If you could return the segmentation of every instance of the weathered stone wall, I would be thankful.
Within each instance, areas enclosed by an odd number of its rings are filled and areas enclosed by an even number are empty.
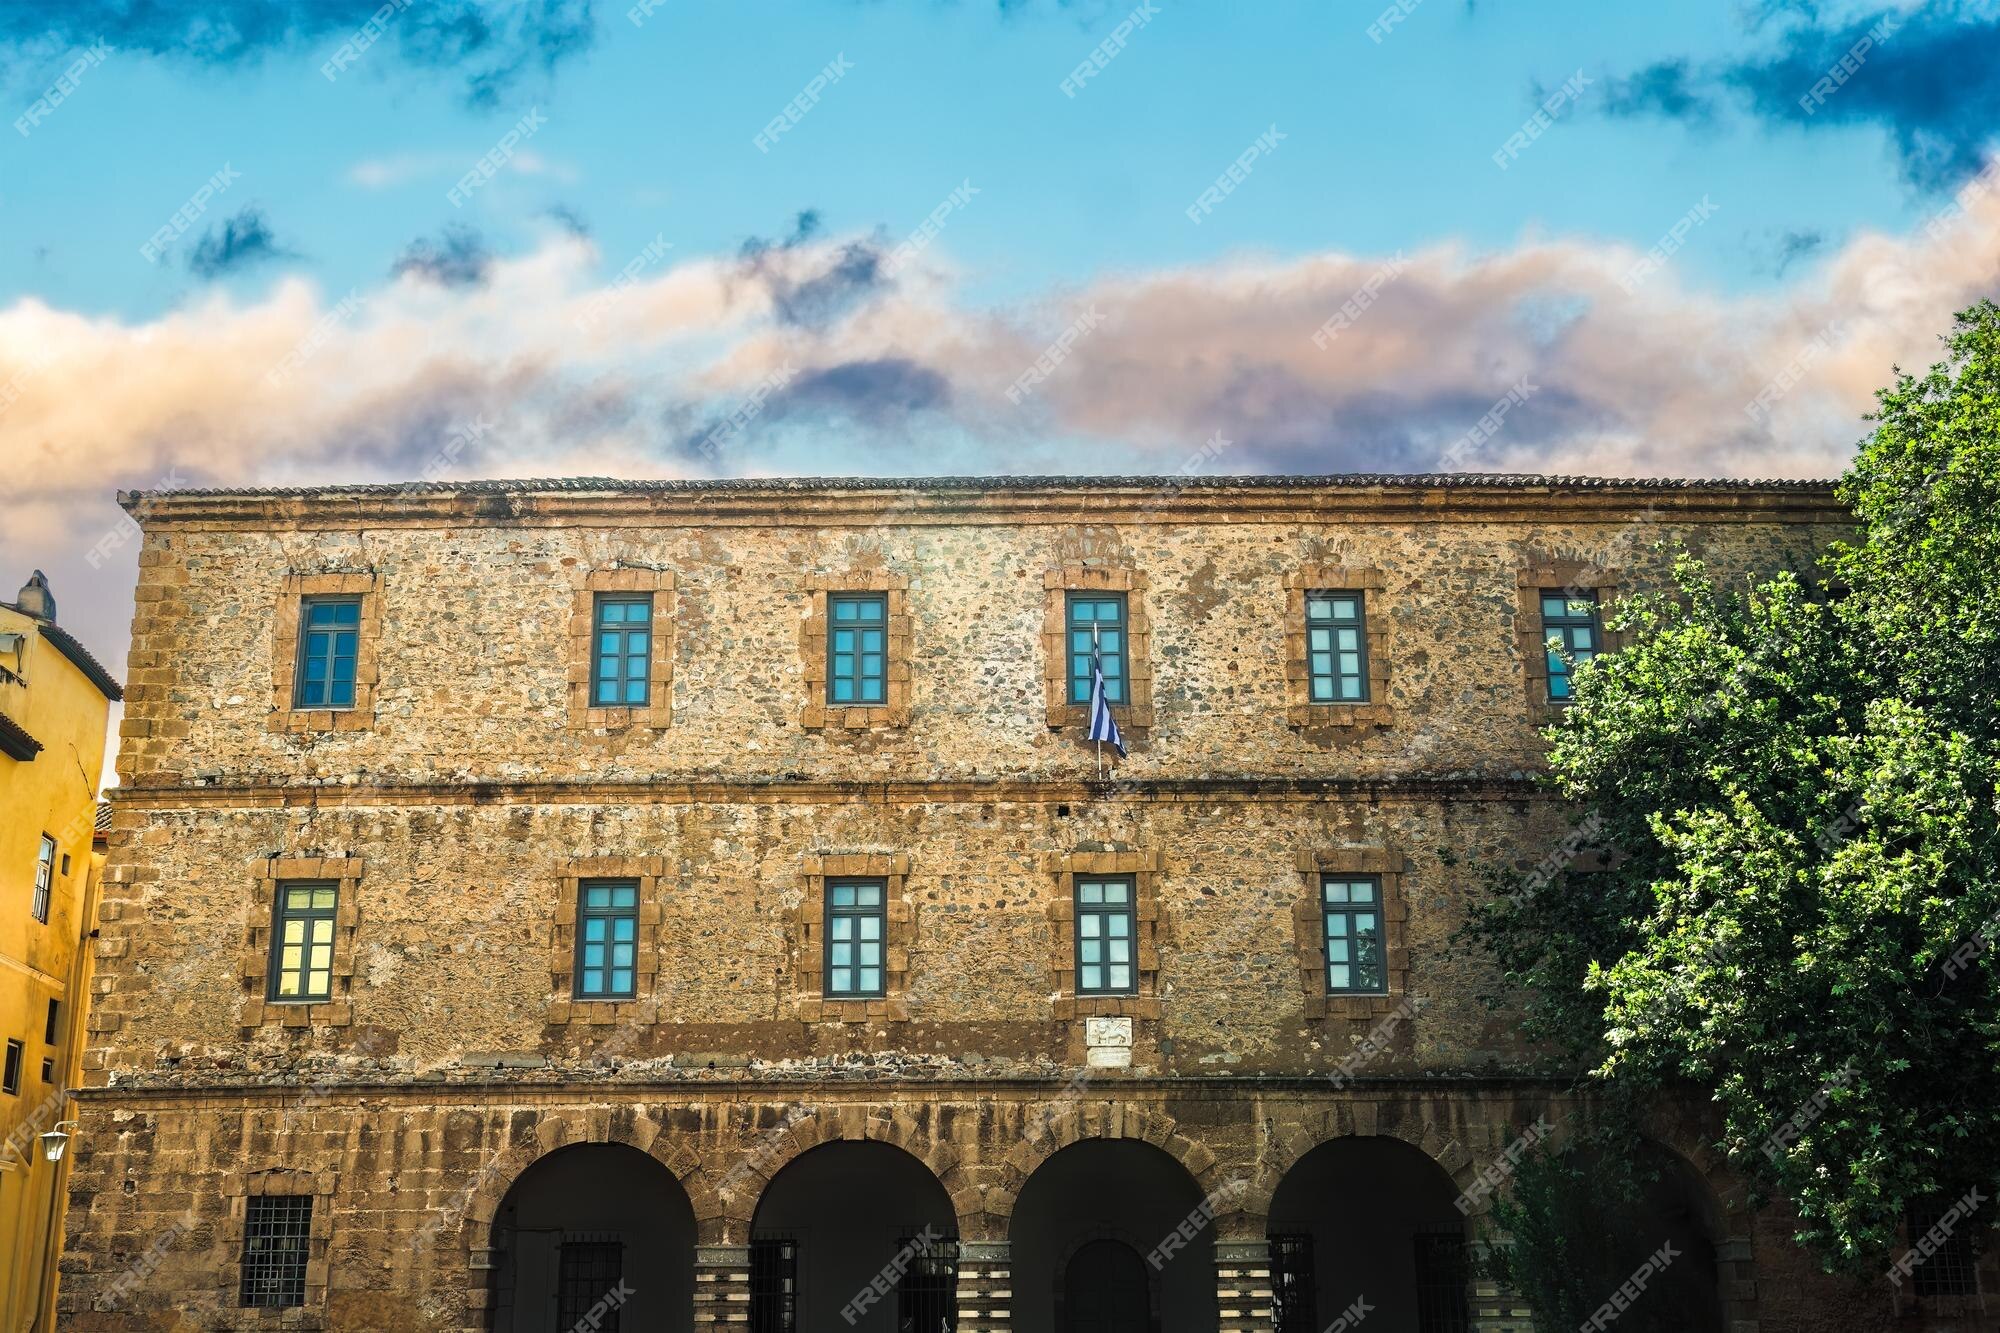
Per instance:
[[[1134,778],[1238,774],[1358,776],[1419,771],[1511,771],[1533,764],[1538,748],[1516,628],[1520,571],[1567,563],[1604,568],[1615,590],[1658,585],[1674,546],[1706,554],[1720,574],[1802,564],[1837,531],[1822,510],[1714,519],[1648,510],[1636,499],[1585,513],[1538,514],[1526,502],[1494,519],[1418,513],[1406,522],[1274,519],[1193,524],[1066,521],[1061,511],[990,524],[818,522],[802,499],[785,526],[544,526],[470,522],[446,527],[330,527],[339,510],[301,514],[286,528],[149,526],[142,566],[121,774],[132,785],[188,780],[304,782],[643,780],[664,777],[848,780],[1079,776],[1092,761],[1075,734],[1051,733],[1044,710],[1044,574],[1079,564],[1143,573],[1157,723],[1119,773]],[[910,725],[859,734],[807,731],[801,632],[815,579],[884,568],[909,579],[913,704]],[[590,571],[623,565],[670,570],[676,578],[671,725],[585,732],[568,726],[569,624],[575,592]],[[330,733],[271,731],[273,644],[287,574],[372,571],[382,586],[374,727]],[[1391,725],[1347,729],[1330,745],[1287,724],[1287,575],[1306,565],[1378,570]]]
[[[1519,1040],[1478,998],[1493,980],[1446,950],[1486,865],[1538,858],[1558,840],[1559,811],[1483,787],[1446,799],[1391,793],[1377,800],[1206,792],[1186,800],[1123,796],[921,803],[780,801],[690,804],[641,794],[624,804],[420,804],[127,811],[119,834],[126,871],[106,895],[101,950],[115,955],[93,1015],[92,1078],[128,1085],[271,1076],[314,1058],[349,1056],[371,1077],[410,1078],[497,1054],[576,1069],[610,1048],[626,1063],[752,1058],[774,1068],[864,1051],[928,1066],[941,1076],[1056,1072],[1082,1061],[1082,1023],[1057,1021],[1056,854],[1123,848],[1160,852],[1158,1015],[1137,1015],[1134,1066],[1150,1074],[1325,1072],[1377,1021],[1375,1017],[1307,1017],[1296,914],[1311,914],[1314,889],[1296,864],[1299,851],[1389,849],[1410,866],[1400,883],[1410,987],[1430,1002],[1398,1030],[1383,1071],[1478,1072],[1519,1062]],[[817,1021],[800,983],[802,889],[810,853],[905,853],[904,895],[912,916],[907,986],[883,1017],[863,1023]],[[552,985],[558,888],[571,858],[660,857],[662,875],[648,887],[660,924],[644,928],[659,950],[658,1015],[641,1025],[580,1022],[591,1006],[562,1004]],[[259,878],[274,849],[292,857],[358,858],[351,1021],[336,1029],[283,1026],[261,1005],[261,974],[246,942],[271,911]]]
[[[938,1173],[968,1239],[1003,1244],[1014,1195],[1040,1158],[1074,1137],[1142,1138],[1162,1146],[1204,1187],[1253,1182],[1216,1236],[1248,1244],[1220,1281],[1255,1288],[1264,1209],[1286,1166],[1329,1137],[1374,1133],[1415,1142],[1463,1187],[1535,1117],[1582,1114],[1481,996],[1492,976],[1447,948],[1491,866],[1538,861],[1563,835],[1563,812],[1530,782],[1548,709],[1534,701],[1520,623],[1524,577],[1625,591],[1659,584],[1671,545],[1697,550],[1723,575],[1802,565],[1841,529],[1826,494],[1783,489],[1409,486],[1167,489],[1111,485],[848,495],[834,489],[193,497],[149,504],[125,730],[63,1284],[66,1328],[276,1327],[232,1305],[244,1197],[266,1187],[318,1193],[313,1305],[288,1322],[333,1328],[482,1328],[493,1212],[520,1171],[565,1142],[629,1142],[663,1160],[690,1194],[703,1246],[740,1246],[762,1185],[791,1157],[828,1137],[900,1143]],[[1051,573],[1079,567],[1130,572],[1146,623],[1153,718],[1105,784],[1077,726],[1050,729],[1044,633]],[[1359,726],[1299,720],[1286,667],[1290,577],[1313,566],[1365,573],[1387,688]],[[806,707],[814,595],[846,578],[897,591],[908,617],[909,715],[827,726]],[[800,919],[821,857],[895,864],[902,988],[858,1013],[819,1005]],[[637,568],[668,609],[670,706],[607,728],[575,706],[574,614],[593,574]],[[1078,1001],[1062,992],[1062,870],[1142,866],[1155,964],[1135,1001]],[[331,723],[285,710],[285,599],[328,575],[361,589],[374,650],[368,716]],[[562,892],[580,863],[626,865],[644,884],[650,987],[631,1007],[567,1003]],[[1311,867],[1327,859],[1385,873],[1400,993],[1380,1004],[1314,997]],[[1871,1299],[1813,1276],[1774,1218],[1725,1214],[1730,1311],[1764,1329],[1877,1328]],[[325,873],[345,889],[336,1004],[264,1006],[255,931],[269,921],[271,877]],[[1087,1057],[1090,1015],[1130,1019],[1130,1065]],[[1679,1119],[1659,1131],[1695,1155],[1719,1199],[1734,1187]],[[741,1281],[714,1249],[700,1272]]]

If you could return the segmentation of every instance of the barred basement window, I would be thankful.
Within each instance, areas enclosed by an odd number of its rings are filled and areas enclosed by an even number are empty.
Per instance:
[[[1471,1274],[1464,1234],[1457,1226],[1446,1224],[1425,1224],[1413,1238],[1415,1275],[1417,1288],[1417,1333],[1469,1333],[1471,1326],[1467,1292]]]
[[[958,1242],[955,1236],[931,1240],[926,1232],[906,1232],[899,1238],[898,1253],[912,1257],[898,1284],[898,1329],[925,1330],[949,1330],[957,1328],[957,1297]]]
[[[826,886],[826,926],[825,993],[827,997],[880,997],[886,995],[884,950],[886,919],[885,885],[880,880],[830,880]]]
[[[828,651],[827,700],[830,704],[879,705],[886,701],[886,675],[887,597],[881,594],[833,594],[828,597],[827,647]]]
[[[1311,1234],[1273,1234],[1268,1238],[1271,1260],[1273,1333],[1319,1333],[1316,1309],[1316,1278]]]
[[[1307,660],[1312,704],[1364,702],[1368,700],[1368,669],[1363,592],[1321,591],[1306,594]]]
[[[750,1297],[749,1320],[751,1333],[797,1333],[798,1242],[793,1236],[753,1236],[750,1247]]]
[[[46,923],[49,917],[51,890],[57,846],[56,840],[52,836],[45,834],[41,836],[35,873],[31,912],[36,921]]]
[[[22,1041],[11,1039],[6,1042],[4,1062],[4,1070],[0,1070],[0,1091],[9,1094],[18,1094],[21,1076],[21,1068],[24,1048]]]
[[[1971,1217],[1959,1215],[1952,1204],[1933,1200],[1911,1206],[1905,1214],[1906,1233],[1910,1246],[1914,1248],[1936,1227],[1948,1231],[1928,1258],[1915,1254],[1916,1264],[1910,1275],[1911,1288],[1918,1299],[1979,1295],[1977,1233],[1982,1224]]]
[[[638,912],[638,885],[634,881],[584,881],[580,882],[576,933],[577,957],[574,993],[577,999],[627,999],[635,997]]]
[[[280,882],[275,902],[267,1000],[274,1001],[320,1002],[330,1000],[332,991],[332,956],[338,886],[335,882]]]
[[[592,707],[647,706],[649,699],[653,603],[650,594],[625,595],[597,594],[594,604],[594,644],[591,691]]]
[[[621,1325],[617,1301],[623,1297],[606,1300],[623,1287],[623,1243],[611,1236],[588,1235],[565,1239],[560,1247],[559,1264],[558,1327],[573,1330],[591,1329],[598,1333],[619,1333]]]
[[[298,640],[299,645],[292,706],[304,709],[342,709],[354,706],[361,598],[352,596],[310,596],[302,599]]]
[[[1539,594],[1548,674],[1548,696],[1551,701],[1567,701],[1572,695],[1571,669],[1595,656],[1602,647],[1597,594],[1594,589],[1558,590],[1545,589]]]
[[[1090,702],[1093,648],[1102,659],[1106,701],[1117,706],[1128,702],[1127,681],[1129,677],[1126,632],[1127,610],[1125,594],[1099,594],[1072,592],[1067,595],[1067,627],[1069,651],[1069,701],[1077,705]]]
[[[1321,890],[1325,937],[1327,994],[1387,994],[1381,927],[1382,896],[1380,878],[1322,875]]]
[[[298,1307],[304,1304],[313,1199],[310,1195],[288,1196],[265,1195],[247,1198],[240,1290],[240,1306],[262,1308]]]
[[[1076,942],[1076,995],[1136,995],[1134,879],[1128,876],[1108,878],[1075,879]]]

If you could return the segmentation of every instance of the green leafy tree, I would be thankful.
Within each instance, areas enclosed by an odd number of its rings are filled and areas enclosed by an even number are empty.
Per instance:
[[[1609,1105],[1633,1106],[1664,1089],[1697,1089],[1715,1101],[1723,1147],[1763,1194],[1785,1197],[1801,1218],[1801,1236],[1832,1268],[1880,1273],[1907,1205],[2000,1177],[2000,350],[2000,308],[1985,302],[1959,315],[1942,363],[1879,392],[1875,429],[1839,485],[1859,532],[1820,567],[1741,587],[1717,587],[1699,561],[1680,558],[1672,591],[1633,598],[1618,613],[1628,646],[1579,670],[1575,701],[1551,736],[1551,780],[1617,853],[1609,870],[1512,881],[1474,921],[1469,934],[1497,959],[1533,1033],[1580,1061]]]

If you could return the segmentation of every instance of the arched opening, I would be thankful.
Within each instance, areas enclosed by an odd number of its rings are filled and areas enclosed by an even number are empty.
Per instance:
[[[1181,1165],[1160,1149],[1144,1141],[1097,1139],[1071,1144],[1042,1163],[1022,1186],[1010,1222],[1014,1326],[1018,1333],[1194,1333],[1215,1328],[1217,1319],[1213,1224],[1200,1188]]]
[[[1716,1250],[1721,1236],[1721,1213],[1706,1183],[1684,1157],[1650,1140],[1636,1145],[1628,1197],[1596,1190],[1595,1205],[1575,1226],[1581,1258],[1610,1290],[1630,1281],[1639,1294],[1617,1313],[1620,1327],[1635,1333],[1723,1333],[1725,1323]],[[1603,1176],[1589,1154],[1580,1154],[1586,1178]]]
[[[956,1321],[956,1217],[950,1198],[926,1165],[897,1147],[875,1141],[838,1141],[814,1147],[784,1167],[763,1191],[752,1222],[751,1323],[752,1333],[816,1333],[820,1330],[853,1329],[860,1333],[948,1333]]]
[[[692,1330],[694,1212],[684,1189],[664,1165],[636,1147],[598,1142],[563,1147],[534,1162],[509,1189],[494,1220],[495,1267],[491,1326],[495,1333],[559,1333],[585,1326],[601,1333],[635,1333],[639,1330]]]
[[[1470,1328],[1467,1222],[1454,1203],[1459,1193],[1449,1175],[1426,1153],[1400,1140],[1380,1136],[1333,1139],[1311,1150],[1284,1174],[1269,1211],[1276,1333],[1317,1333],[1365,1299],[1368,1327],[1378,1333],[1461,1333]]]
[[[1725,1325],[1717,1252],[1720,1217],[1705,1183],[1683,1159],[1653,1143],[1639,1141],[1605,1152],[1575,1141],[1521,1158],[1493,1212],[1494,1238],[1504,1244],[1494,1255],[1500,1276],[1536,1313],[1537,1323],[1559,1328],[1615,1324],[1620,1333],[1721,1333]]]

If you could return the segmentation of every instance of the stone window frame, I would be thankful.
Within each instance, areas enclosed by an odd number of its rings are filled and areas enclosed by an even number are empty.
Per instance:
[[[677,577],[672,571],[639,567],[612,566],[588,570],[574,592],[569,630],[568,691],[568,724],[571,730],[596,730],[639,726],[662,730],[671,724],[674,639],[677,604]],[[599,593],[649,594],[652,598],[650,672],[647,705],[594,706],[591,699],[596,600]]]
[[[905,728],[911,718],[913,636],[908,601],[909,577],[884,569],[854,569],[839,573],[810,575],[802,585],[810,601],[799,632],[805,694],[799,722],[804,730],[828,732]],[[827,700],[828,674],[829,597],[843,593],[881,594],[886,605],[885,700],[882,704],[837,704]]]
[[[266,730],[289,733],[362,731],[374,728],[381,631],[382,575],[377,571],[287,573],[282,580],[274,621],[272,675],[273,699]],[[301,708],[295,706],[301,614],[306,598],[348,596],[360,598],[353,704],[344,708]]]
[[[1409,868],[1408,858],[1394,848],[1379,846],[1301,851],[1294,861],[1305,891],[1293,911],[1296,957],[1307,1018],[1366,1019],[1394,1013],[1408,992],[1409,964],[1406,929],[1408,910],[1403,884]],[[1373,877],[1380,883],[1386,992],[1379,995],[1328,995],[1321,882],[1323,874]]]
[[[1388,701],[1390,620],[1386,608],[1386,580],[1382,571],[1376,567],[1311,565],[1296,568],[1285,577],[1286,598],[1285,653],[1289,724],[1296,729],[1386,727],[1394,723],[1395,709]],[[1313,591],[1359,592],[1364,596],[1363,633],[1367,654],[1368,700],[1363,702],[1314,702],[1311,696],[1306,598]]]
[[[1083,728],[1088,722],[1089,704],[1069,702],[1068,594],[1119,592],[1126,596],[1127,676],[1130,698],[1126,703],[1110,705],[1125,740],[1142,739],[1154,724],[1153,680],[1150,656],[1151,623],[1146,604],[1147,576],[1133,569],[1069,565],[1044,573],[1045,613],[1043,634],[1046,722],[1048,729]]]
[[[1549,699],[1546,648],[1541,634],[1542,622],[1539,597],[1544,589],[1583,590],[1595,592],[1599,606],[1600,654],[1617,651],[1621,637],[1604,628],[1606,614],[1619,593],[1618,574],[1605,566],[1581,561],[1556,561],[1528,564],[1517,573],[1517,641],[1524,660],[1525,686],[1530,707],[1548,718],[1558,717],[1568,704]]]
[[[664,856],[589,856],[571,858],[563,865],[550,925],[549,969],[551,980],[550,1023],[592,1026],[654,1021],[656,984],[659,968],[658,936],[664,919],[663,882],[667,870]],[[577,913],[581,883],[596,880],[631,881],[638,885],[637,947],[635,951],[635,992],[631,997],[583,998],[575,997]]]
[[[278,1166],[224,1174],[218,1193],[227,1201],[228,1211],[220,1225],[220,1237],[230,1257],[229,1302],[225,1308],[232,1327],[277,1328],[324,1328],[330,1264],[333,1200],[337,1190],[338,1172],[330,1168],[317,1170]],[[238,1304],[249,1197],[312,1197],[304,1305],[280,1308],[245,1307]]]
[[[260,876],[253,881],[254,893],[239,971],[245,994],[239,1026],[246,1030],[269,1026],[308,1028],[314,1026],[352,1026],[354,1019],[352,991],[359,917],[359,888],[364,872],[364,860],[354,857],[274,857],[263,860]],[[337,892],[332,969],[333,997],[327,1000],[293,1001],[268,998],[277,894],[282,884],[299,881],[334,882]]]
[[[1159,904],[1159,880],[1163,872],[1161,855],[1155,850],[1073,852],[1053,855],[1047,863],[1050,897],[1045,907],[1052,934],[1051,970],[1054,982],[1053,1018],[1060,1020],[1094,1017],[1125,1017],[1156,1020],[1162,1016],[1159,994],[1160,949],[1168,935]],[[1128,876],[1134,884],[1136,994],[1122,996],[1076,995],[1075,880],[1097,876]]]
[[[907,1020],[910,1016],[907,992],[910,953],[915,943],[915,910],[906,893],[912,858],[905,854],[867,853],[815,853],[804,858],[802,899],[793,921],[794,974],[797,978],[794,1006],[801,1021],[855,1023]],[[824,992],[826,897],[827,880],[872,879],[883,881],[885,904],[884,996],[873,998],[828,998]]]

